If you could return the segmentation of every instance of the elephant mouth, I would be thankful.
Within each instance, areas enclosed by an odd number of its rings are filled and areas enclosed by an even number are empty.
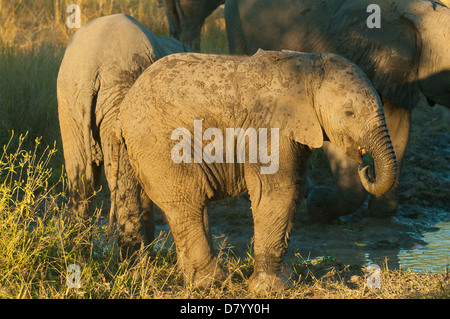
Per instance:
[[[360,164],[359,166],[359,170],[363,172],[367,177],[367,178],[370,182],[374,182],[375,180],[375,171],[374,160],[372,156],[369,151],[365,148],[361,147],[362,146],[356,146],[357,145],[355,142],[355,147],[351,148],[351,151],[347,151],[347,155],[355,160]]]
[[[360,155],[361,160],[362,160],[364,156],[367,152],[367,150],[358,146],[358,151]]]

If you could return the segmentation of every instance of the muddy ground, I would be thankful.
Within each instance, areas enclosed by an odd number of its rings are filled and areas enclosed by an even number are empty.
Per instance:
[[[450,221],[449,201],[450,193],[450,130],[449,126],[450,111],[442,106],[429,107],[424,100],[413,112],[411,136],[401,175],[399,193],[399,205],[396,217],[380,221],[366,216],[367,207],[366,205],[354,214],[342,217],[330,224],[308,224],[303,215],[305,211],[305,202],[298,208],[295,225],[291,234],[290,246],[286,258],[287,262],[299,262],[321,256],[327,256],[344,263],[364,266],[371,262],[381,264],[387,261],[390,268],[398,268],[399,264],[397,257],[398,251],[426,247],[428,243],[423,238],[424,232],[439,231],[437,224],[442,221]],[[208,211],[216,248],[223,246],[244,258],[250,250],[253,233],[253,222],[251,212],[251,204],[243,195],[218,202],[211,202],[208,207]],[[319,150],[310,163],[310,177],[316,184],[331,185],[331,174]],[[169,229],[162,213],[157,209],[157,229],[165,232]]]

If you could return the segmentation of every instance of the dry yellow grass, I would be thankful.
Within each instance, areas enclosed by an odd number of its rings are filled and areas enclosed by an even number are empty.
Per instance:
[[[163,7],[158,6],[158,0],[102,0],[98,1],[88,0],[43,0],[39,1],[29,0],[13,0],[9,1],[1,0],[0,5],[0,46],[13,46],[23,50],[44,45],[65,46],[70,38],[77,29],[67,27],[66,22],[70,14],[65,11],[70,4],[77,4],[81,11],[81,26],[93,19],[101,16],[119,13],[126,13],[132,16],[142,24],[156,34],[168,35],[168,26]],[[224,33],[225,28],[222,9],[220,9],[207,19],[203,28],[202,34],[206,44],[205,53],[213,50],[217,53],[222,53],[227,51],[226,37]]]

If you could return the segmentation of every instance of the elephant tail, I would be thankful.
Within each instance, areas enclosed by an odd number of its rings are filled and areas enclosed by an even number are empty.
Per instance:
[[[114,224],[116,217],[116,213],[117,191],[118,185],[119,163],[119,159],[120,149],[123,143],[122,131],[121,126],[118,121],[116,126],[117,126],[112,135],[110,147],[111,147],[111,183],[110,187],[111,191],[111,205],[110,210],[109,223],[107,233],[110,237],[114,229]]]

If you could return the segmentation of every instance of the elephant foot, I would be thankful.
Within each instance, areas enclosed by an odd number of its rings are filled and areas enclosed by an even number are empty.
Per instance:
[[[356,191],[358,190],[334,188],[322,186],[318,186],[311,191],[307,199],[307,222],[314,223],[330,223],[336,220],[338,217],[348,215],[353,213],[363,206],[367,196],[367,192],[364,191],[360,192]]]
[[[120,254],[122,260],[127,260],[125,259],[133,260],[137,257],[143,246],[142,242],[124,241],[119,238],[118,243]]]
[[[314,223],[330,223],[334,221],[339,215],[336,211],[336,205],[338,201],[335,193],[334,189],[328,187],[320,186],[312,189],[309,194],[307,198],[307,210],[306,214],[307,222]]]
[[[372,196],[369,202],[368,211],[369,216],[380,219],[386,219],[396,215],[396,211],[397,213],[398,200],[397,196],[395,192],[389,192],[380,197]]]
[[[135,258],[142,252],[143,252],[146,245],[143,232],[141,227],[132,228],[128,227],[131,224],[123,223],[119,220],[117,227],[117,242],[120,252],[121,258],[124,259]]]
[[[254,272],[250,278],[248,283],[250,291],[255,293],[259,293],[271,291],[280,291],[288,289],[290,285],[287,279],[282,275],[274,273],[269,273],[260,271],[262,272]]]
[[[186,282],[192,284],[196,288],[208,288],[214,286],[214,285],[223,283],[228,277],[227,273],[216,261],[213,267],[208,270],[197,271],[193,272],[186,272],[191,274],[190,275],[186,274]]]

